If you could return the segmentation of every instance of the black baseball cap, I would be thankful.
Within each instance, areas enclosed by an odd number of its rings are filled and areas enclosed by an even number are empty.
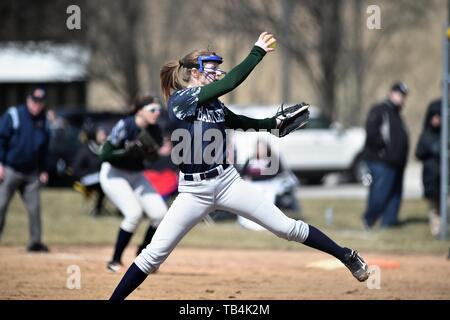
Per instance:
[[[391,91],[397,91],[401,93],[406,96],[407,94],[408,96],[409,89],[406,83],[400,81],[393,84],[391,88]]]
[[[29,95],[29,96],[33,101],[38,102],[45,102],[47,97],[46,91],[42,88],[40,87],[36,87],[38,88],[34,88]]]

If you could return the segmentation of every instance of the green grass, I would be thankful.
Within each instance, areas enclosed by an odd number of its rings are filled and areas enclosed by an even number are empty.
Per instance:
[[[407,254],[412,253],[446,254],[450,246],[450,241],[439,241],[434,239],[429,232],[427,220],[427,207],[425,202],[421,200],[408,200],[403,202],[400,219],[406,222],[402,227],[388,230],[375,230],[368,233],[363,231],[360,220],[361,213],[365,206],[365,201],[361,199],[350,200],[330,199],[302,199],[303,214],[302,219],[326,232],[329,236],[342,245],[356,248],[361,251],[382,252],[391,252]],[[121,220],[119,216],[105,216],[94,218],[89,216],[83,206],[84,201],[80,194],[70,190],[45,189],[42,193],[42,201],[44,232],[44,241],[50,245],[78,244],[83,245],[113,245]],[[199,223],[182,241],[180,245],[193,247],[301,250],[310,250],[304,246],[278,238],[267,231],[259,232],[245,230],[233,222],[211,224]],[[26,245],[28,238],[28,221],[26,212],[20,198],[16,195],[10,205],[3,237],[1,241],[2,245]],[[133,238],[132,243],[138,244],[145,232],[148,223],[146,219],[139,227],[137,233]],[[326,225],[324,212],[327,208],[333,208],[333,221],[332,225]]]

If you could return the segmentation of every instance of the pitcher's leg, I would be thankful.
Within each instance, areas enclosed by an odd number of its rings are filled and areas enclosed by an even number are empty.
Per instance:
[[[255,181],[251,182],[251,183],[254,188],[258,190],[257,192],[262,195],[263,195],[264,198],[273,203],[275,203],[276,194],[272,187],[271,189],[270,184],[262,182],[253,182]],[[258,231],[266,230],[262,226],[240,215],[238,215],[237,220],[238,223],[243,227],[247,229]]]
[[[234,213],[257,223],[278,236],[288,240],[292,240],[303,243],[309,235],[309,229],[307,224],[300,220],[295,220],[288,217],[269,200],[264,197],[252,183],[239,179],[228,186],[226,190],[217,200],[217,207],[225,210],[229,210]]]
[[[195,195],[187,193],[180,193],[174,201],[167,213],[159,225],[155,233],[151,242],[141,253],[135,260],[136,265],[147,274],[157,269],[188,231],[198,223],[211,209],[211,203],[202,199]]]
[[[237,214],[245,217],[261,225],[278,236],[285,239],[299,242],[332,255],[344,263],[360,281],[366,280],[368,276],[366,263],[362,263],[358,265],[354,264],[353,271],[349,266],[349,259],[353,260],[358,259],[362,260],[355,251],[340,246],[315,227],[311,226],[300,220],[295,220],[288,217],[275,206],[271,201],[264,199],[262,195],[256,192],[257,190],[252,184],[241,179],[239,179],[230,184],[227,189],[218,200],[219,206],[232,211]]]
[[[123,300],[141,284],[146,278],[148,274],[159,268],[159,267],[187,232],[203,217],[211,210],[211,203],[205,199],[186,193],[180,193],[175,200],[157,229],[152,241],[140,254],[135,260],[119,283],[109,300]]]

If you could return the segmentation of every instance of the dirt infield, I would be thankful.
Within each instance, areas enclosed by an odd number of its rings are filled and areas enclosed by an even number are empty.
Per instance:
[[[149,277],[138,290],[131,295],[130,299],[281,299],[289,300],[306,299],[450,299],[450,261],[445,256],[364,254],[367,260],[379,263],[386,261],[386,269],[382,264],[380,289],[368,289],[366,283],[360,283],[353,279],[349,272],[343,268],[333,269],[335,265],[328,255],[313,251],[220,250],[205,249],[177,248],[157,272]],[[28,254],[23,247],[0,247],[0,299],[107,299],[110,295],[124,272],[113,274],[106,271],[105,264],[113,249],[108,247],[74,246],[51,247],[52,252],[48,254]],[[81,289],[67,289],[67,281],[71,265],[79,266],[81,283]],[[133,257],[131,247],[125,256],[125,263],[131,263]],[[331,270],[310,266],[312,264],[333,268]],[[377,285],[375,281],[371,281],[372,287]]]

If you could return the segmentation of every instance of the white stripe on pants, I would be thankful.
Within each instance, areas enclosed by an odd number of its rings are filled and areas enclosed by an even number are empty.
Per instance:
[[[283,214],[271,201],[265,199],[252,184],[242,179],[234,167],[230,166],[222,174],[215,178],[198,182],[184,181],[182,172],[180,173],[179,194],[175,200],[160,224],[151,242],[133,262],[144,272],[148,274],[154,271],[162,264],[186,233],[190,230],[207,214],[215,209],[228,210],[251,220],[261,225],[278,236],[292,241],[304,242],[309,235],[309,226],[302,221],[292,219]]]

